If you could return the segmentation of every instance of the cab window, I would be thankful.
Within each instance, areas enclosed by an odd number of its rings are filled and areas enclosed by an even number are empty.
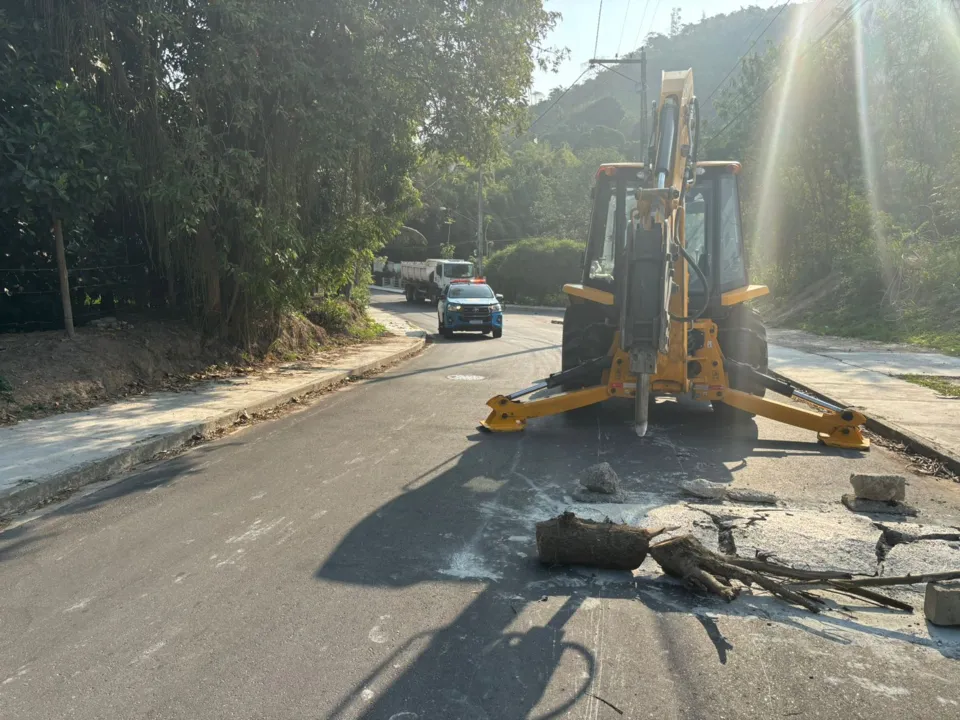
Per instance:
[[[747,282],[746,266],[743,255],[742,234],[739,201],[736,176],[724,173],[719,179],[720,217],[719,278],[722,292],[746,286]]]
[[[710,277],[707,244],[708,213],[710,190],[709,186],[695,188],[685,204],[685,248],[708,278]],[[689,267],[689,292],[694,293],[704,293],[703,284],[699,276],[693,269]]]
[[[461,278],[471,278],[475,276],[473,263],[447,263],[443,265],[445,277],[454,279]]]
[[[623,209],[622,227],[623,233],[622,237],[617,237],[617,202],[616,187],[614,183],[604,183],[598,190],[597,212],[602,213],[599,217],[595,217],[591,240],[594,247],[590,257],[588,277],[592,280],[600,280],[613,281],[616,256],[625,247],[627,231],[633,212],[637,205],[635,184],[628,183],[625,192],[625,205]],[[604,210],[604,200],[607,204]]]

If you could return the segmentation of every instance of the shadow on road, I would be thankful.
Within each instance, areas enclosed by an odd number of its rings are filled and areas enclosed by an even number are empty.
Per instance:
[[[731,482],[732,476],[725,463],[746,463],[759,452],[785,456],[824,451],[808,443],[758,442],[755,423],[719,435],[713,415],[663,402],[652,410],[653,435],[640,441],[629,426],[629,412],[613,407],[577,418],[578,430],[564,417],[539,422],[536,428],[517,435],[478,435],[468,450],[409,482],[402,493],[353,528],[315,573],[318,580],[364,587],[410,588],[417,585],[485,583],[485,587],[449,625],[416,636],[399,647],[350,691],[331,717],[400,718],[555,718],[583,702],[596,702],[598,651],[568,627],[585,601],[592,597],[633,599],[659,614],[690,614],[695,606],[728,610],[710,598],[698,598],[667,580],[636,579],[631,574],[542,567],[535,558],[534,524],[571,508],[570,496],[583,469],[601,459],[610,462],[623,480],[630,504],[576,507],[576,511],[641,524],[650,510],[680,501],[677,478],[685,473],[717,482]],[[734,649],[711,618],[697,616],[723,664]],[[716,461],[702,467],[680,450],[687,447]],[[376,698],[362,703],[358,698],[366,687],[378,687]],[[426,617],[432,613],[429,602],[420,610]],[[438,467],[448,468],[431,478]]]
[[[473,365],[483,363],[488,363],[498,360],[536,354],[546,350],[560,349],[559,345],[543,346],[490,356],[485,356],[446,365],[427,367],[407,372],[395,373],[373,377],[365,382],[375,384],[395,381],[399,379]],[[445,342],[459,342],[454,340]]]

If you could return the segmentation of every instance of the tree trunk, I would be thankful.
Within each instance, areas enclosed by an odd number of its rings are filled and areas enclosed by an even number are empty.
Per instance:
[[[642,564],[647,554],[650,540],[664,530],[651,530],[609,522],[601,523],[580,519],[573,513],[567,512],[555,518],[536,524],[536,537],[538,553],[541,563],[548,565],[581,565],[605,569],[624,570],[633,570]]]
[[[222,315],[221,306],[220,265],[214,238],[207,220],[203,219],[199,225],[196,235],[196,241],[204,289],[202,315],[205,331],[210,332],[219,329]]]
[[[69,338],[73,339],[75,335],[68,274],[66,262],[62,223],[62,219],[55,219],[53,225],[61,297],[63,309],[65,329]]]

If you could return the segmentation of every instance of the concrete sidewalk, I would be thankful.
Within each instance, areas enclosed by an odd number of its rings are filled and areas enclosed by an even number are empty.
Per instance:
[[[943,399],[935,391],[901,380],[896,376],[917,375],[960,377],[960,359],[904,346],[865,342],[842,338],[820,337],[798,331],[771,329],[768,333],[770,344],[769,368],[774,372],[841,405],[862,408],[872,422],[872,429],[926,449],[944,461],[955,472],[960,471],[960,399]]]
[[[328,389],[352,377],[360,376],[416,353],[425,344],[425,333],[382,311],[371,309],[369,314],[392,333],[380,342],[320,355],[312,359],[278,366],[260,376],[247,376],[200,384],[184,392],[163,392],[106,405],[88,411],[58,415],[0,428],[0,517],[28,509],[64,491],[109,478],[161,453],[179,449],[198,435],[203,436],[236,423],[245,414],[252,415],[274,409],[299,397]]]

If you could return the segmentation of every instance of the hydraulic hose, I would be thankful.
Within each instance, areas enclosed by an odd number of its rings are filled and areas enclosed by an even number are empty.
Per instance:
[[[690,323],[699,319],[705,312],[709,306],[711,289],[708,278],[697,263],[681,244],[677,244],[680,253],[698,276],[703,284],[705,291],[703,304],[696,314],[688,317],[680,317],[670,314],[670,318],[675,322],[684,323]]]

